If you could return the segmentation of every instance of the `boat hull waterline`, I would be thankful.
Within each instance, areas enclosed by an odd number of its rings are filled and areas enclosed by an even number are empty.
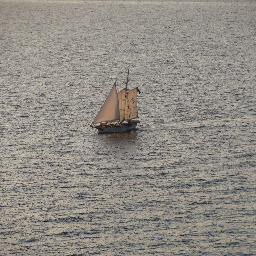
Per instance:
[[[95,127],[98,131],[99,134],[114,133],[126,133],[132,131],[137,130],[137,123],[133,123],[129,124],[125,124],[118,126],[103,126]]]

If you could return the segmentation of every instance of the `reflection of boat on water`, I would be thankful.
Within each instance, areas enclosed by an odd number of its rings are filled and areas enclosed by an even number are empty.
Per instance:
[[[115,82],[109,94],[99,112],[90,127],[97,128],[99,133],[122,133],[131,131],[136,129],[136,127],[139,122],[138,118],[138,114],[137,97],[140,92],[138,88],[129,89],[127,88],[129,80],[129,69],[126,83],[126,87],[118,92],[117,87],[117,83]]]

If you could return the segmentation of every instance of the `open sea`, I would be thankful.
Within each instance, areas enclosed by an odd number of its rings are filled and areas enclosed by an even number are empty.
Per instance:
[[[60,255],[104,255],[108,256],[139,255],[211,255],[256,255],[256,5],[255,1],[73,1],[0,0],[0,256],[19,255],[29,256]],[[138,131],[127,134],[100,135],[89,126],[105,99],[117,76],[120,86],[124,84],[128,66],[130,70],[130,88],[138,86],[142,92],[139,97],[139,108],[140,122]]]

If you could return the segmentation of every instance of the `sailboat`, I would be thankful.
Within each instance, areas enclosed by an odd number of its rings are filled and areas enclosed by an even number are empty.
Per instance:
[[[100,110],[91,125],[91,127],[96,128],[99,133],[122,133],[129,132],[136,129],[137,124],[139,123],[138,116],[138,109],[137,102],[138,102],[137,98],[140,91],[137,86],[132,89],[128,89],[129,75],[129,69],[128,71],[127,80],[124,88],[118,91],[117,86],[117,82],[116,80],[110,92]]]

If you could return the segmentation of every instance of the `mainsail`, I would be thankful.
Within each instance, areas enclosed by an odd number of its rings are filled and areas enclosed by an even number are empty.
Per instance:
[[[126,105],[128,105],[126,113],[127,119],[133,119],[138,118],[138,111],[137,102],[138,88],[134,88],[128,92],[128,96],[127,100],[128,104]]]
[[[93,122],[94,123],[96,124],[97,123],[113,121],[117,121],[120,119],[119,104],[118,96],[116,88],[116,83],[111,90],[105,102],[101,108],[99,112]]]
[[[119,102],[119,106],[120,118],[120,122],[124,121],[125,119],[125,111],[127,99],[126,100],[126,95],[128,91],[129,90],[123,89],[118,93]]]
[[[120,121],[129,120],[134,119],[138,117],[137,96],[138,92],[139,92],[138,88],[135,88],[131,90],[124,89],[122,90],[118,93],[119,103]]]

